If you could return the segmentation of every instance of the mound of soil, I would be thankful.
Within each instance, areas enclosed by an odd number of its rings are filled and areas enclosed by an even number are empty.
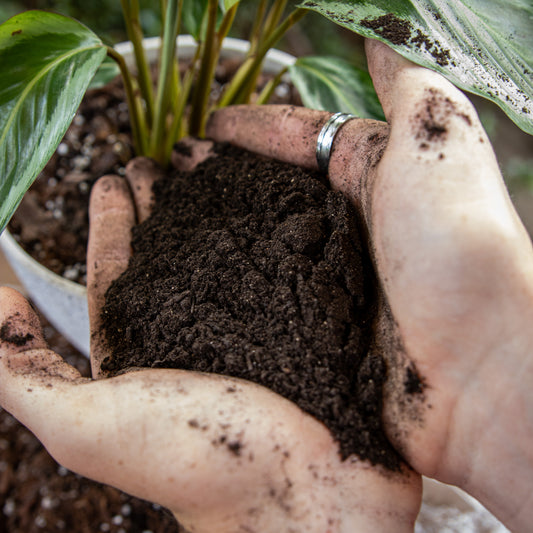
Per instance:
[[[324,176],[309,173],[297,167],[269,160],[229,146],[217,147],[218,154],[191,172],[181,172],[164,177],[154,185],[155,203],[152,216],[133,230],[132,245],[134,252],[127,270],[109,289],[102,315],[107,337],[113,356],[104,361],[103,368],[112,374],[131,367],[161,367],[210,372],[238,377],[265,385],[325,423],[339,443],[343,459],[353,454],[396,471],[402,467],[400,458],[386,438],[381,421],[383,383],[387,375],[384,360],[371,350],[376,300],[376,280],[355,209],[342,194],[331,191]]]

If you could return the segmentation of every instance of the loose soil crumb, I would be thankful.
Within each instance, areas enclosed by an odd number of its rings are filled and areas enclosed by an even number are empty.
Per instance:
[[[465,113],[460,112],[457,108],[455,103],[436,89],[427,89],[425,97],[419,111],[415,114],[413,127],[415,131],[415,137],[421,140],[420,149],[426,149],[430,148],[428,143],[432,143],[445,140],[447,136],[450,119],[454,116],[458,117],[465,121],[468,126],[472,126],[472,119]]]
[[[422,394],[426,386],[425,381],[419,375],[414,364],[411,363],[406,370],[406,374],[404,383],[405,389],[405,393],[411,395],[418,394]]]
[[[262,384],[289,399],[326,424],[339,443],[343,459],[353,454],[396,471],[402,467],[400,458],[386,438],[381,422],[382,386],[387,374],[383,359],[371,351],[376,283],[368,252],[359,233],[357,215],[345,196],[330,190],[323,177],[227,146],[217,148],[218,154],[191,172],[165,177],[154,185],[155,204],[152,216],[133,230],[132,246],[134,253],[127,271],[109,288],[102,316],[113,357],[105,360],[102,368],[112,374],[129,367],[164,367],[225,374]]]
[[[408,20],[404,20],[391,13],[374,18],[367,18],[360,21],[362,26],[373,30],[373,32],[394,45],[413,45],[420,49],[424,49],[432,55],[438,65],[445,66],[452,64],[450,50],[443,48],[442,44],[437,40],[432,39],[426,34],[419,29],[414,30],[412,23]],[[434,17],[438,22],[440,19],[434,15]]]
[[[409,21],[401,19],[390,13],[373,19],[368,18],[361,21],[361,25],[374,31],[374,32],[393,44],[398,45],[407,44],[411,37],[412,25]]]

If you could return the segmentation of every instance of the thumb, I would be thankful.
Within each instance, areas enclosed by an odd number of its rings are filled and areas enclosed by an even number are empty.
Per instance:
[[[473,106],[463,93],[438,74],[410,63],[380,42],[367,42],[367,52],[370,72],[390,126],[389,140],[372,182],[371,214],[372,238],[379,270],[394,308],[401,295],[422,293],[434,295],[438,286],[443,296],[469,293],[485,292],[484,286],[495,286],[480,273],[503,272],[509,258],[514,257],[514,267],[519,269],[530,261],[531,245],[528,237],[511,203],[494,153]],[[417,307],[406,297],[399,316],[411,315]],[[427,316],[427,306],[420,305],[420,314]],[[500,272],[497,268],[487,269],[487,265],[503,267]],[[419,317],[412,318],[421,325]]]
[[[48,430],[47,426],[53,411],[48,404],[41,402],[42,394],[52,392],[57,402],[61,402],[61,393],[70,388],[73,384],[86,381],[75,368],[69,365],[57,354],[47,348],[38,316],[21,294],[11,288],[0,287],[0,403],[3,407],[34,432],[46,434]]]

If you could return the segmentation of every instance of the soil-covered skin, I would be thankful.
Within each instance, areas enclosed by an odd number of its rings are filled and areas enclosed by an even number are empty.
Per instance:
[[[114,488],[97,483],[75,474],[57,464],[35,437],[6,411],[0,409],[0,533],[150,533],[184,533],[170,512],[157,505],[134,498]],[[46,321],[44,325],[45,336],[51,348],[62,356],[85,376],[90,376],[89,361],[64,340]],[[10,333],[8,339],[17,340]]]
[[[57,150],[25,196],[9,225],[10,232],[28,253],[47,268],[68,279],[86,285],[86,253],[88,234],[88,205],[91,188],[98,178],[106,174],[124,175],[124,166],[134,156],[129,123],[129,114],[121,81],[117,79],[105,87],[88,91],[72,123]],[[218,95],[239,66],[239,61],[229,58],[218,65],[212,95]],[[299,98],[293,86],[283,82],[277,89],[270,103],[300,103]],[[258,81],[258,91],[271,79],[263,74]]]
[[[343,195],[330,190],[324,177],[227,146],[218,147],[218,156],[207,160],[194,171],[161,178],[154,186],[155,202],[151,217],[133,230],[132,246],[134,253],[127,270],[109,289],[102,315],[112,357],[105,360],[102,368],[114,374],[130,367],[156,367],[175,368],[231,375],[265,385],[325,423],[338,441],[343,459],[353,454],[393,470],[401,469],[401,461],[385,436],[381,422],[382,386],[387,374],[384,360],[372,351],[376,280],[354,208]]]
[[[30,333],[22,335],[13,330],[13,326],[12,321],[8,319],[0,328],[0,340],[19,347],[24,346],[29,342],[33,340],[34,336]],[[17,313],[12,317],[16,319],[20,315]]]

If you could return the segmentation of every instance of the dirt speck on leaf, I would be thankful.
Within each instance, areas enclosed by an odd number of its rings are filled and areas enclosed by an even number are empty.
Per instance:
[[[412,23],[408,20],[401,19],[392,13],[389,13],[375,18],[366,18],[361,20],[360,23],[363,27],[373,30],[375,34],[394,45],[413,45],[419,49],[427,51],[434,59],[439,66],[446,66],[452,63],[450,50],[443,47],[439,40],[431,38],[419,28],[415,29]]]

